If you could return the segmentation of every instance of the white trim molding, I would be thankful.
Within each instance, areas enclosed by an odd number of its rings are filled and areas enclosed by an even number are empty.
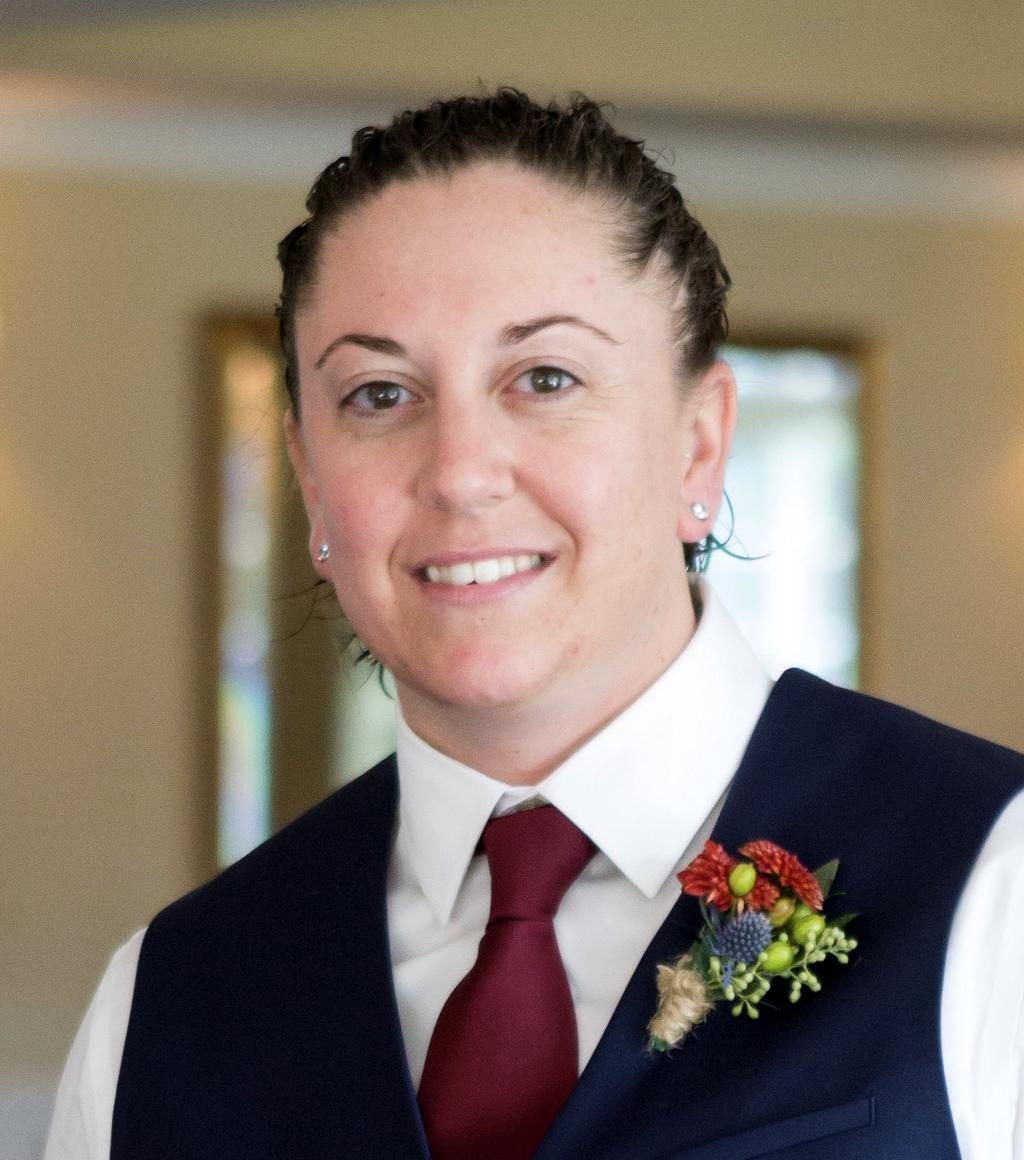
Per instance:
[[[699,204],[761,206],[807,211],[830,209],[861,215],[905,216],[1024,222],[1024,146],[964,139],[915,138],[878,131],[871,139],[829,130],[828,126],[788,128],[784,123],[743,127],[734,119],[719,126],[706,116],[698,123],[641,115],[619,117],[625,130],[643,137],[676,170],[685,196]],[[353,129],[387,118],[386,107],[299,108],[286,102],[248,107],[234,100],[218,104],[189,102],[165,93],[132,92],[65,81],[0,74],[0,169],[180,180],[192,183],[232,181],[306,186],[331,159],[346,151]]]

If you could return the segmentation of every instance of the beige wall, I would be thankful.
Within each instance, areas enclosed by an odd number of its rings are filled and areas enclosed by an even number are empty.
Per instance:
[[[195,424],[198,413],[195,321],[208,306],[269,306],[275,291],[273,244],[300,212],[302,180],[277,188],[8,173],[0,173],[0,320],[3,330],[0,441],[0,773],[4,785],[0,823],[0,1008],[3,1012],[0,1083],[49,1082],[56,1074],[75,1024],[111,948],[195,879],[198,782],[192,671],[200,641],[195,618]],[[870,683],[878,692],[1016,746],[1024,747],[1020,694],[1024,648],[1024,338],[1024,226],[892,217],[873,220],[820,210],[812,215],[708,204],[704,215],[721,239],[737,284],[734,315],[737,331],[769,329],[862,337],[876,351],[867,482]]]
[[[269,308],[275,295],[273,245],[301,210],[301,187],[279,192],[71,178],[39,179],[6,173],[0,179],[3,417],[0,426],[0,601],[3,643],[0,649],[0,882],[4,883],[0,912],[2,1042],[0,1079],[52,1079],[90,988],[109,951],[159,906],[194,883],[197,863],[195,806],[199,793],[192,684],[195,652],[214,645],[197,637],[195,514],[201,502],[196,483],[197,321],[207,307],[226,303]]]

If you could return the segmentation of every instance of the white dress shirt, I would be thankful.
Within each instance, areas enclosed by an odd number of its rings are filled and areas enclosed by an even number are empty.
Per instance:
[[[486,859],[472,856],[487,818],[538,794],[561,810],[593,840],[599,851],[566,894],[554,923],[575,1004],[581,1068],[590,1057],[642,953],[680,894],[675,874],[698,852],[720,811],[722,800],[770,691],[770,679],[707,586],[700,624],[688,647],[649,689],[536,787],[509,787],[442,755],[418,738],[398,716],[400,818],[388,881],[389,934],[401,1024],[413,1080],[418,1082],[435,1021],[448,994],[472,966],[488,914],[490,886]],[[942,1055],[953,1119],[964,1160],[1024,1160],[1024,799],[1023,793],[1006,808],[980,852],[955,916],[945,967],[941,1011]],[[108,1160],[113,1103],[142,936],[141,930],[114,955],[76,1037],[59,1090],[45,1160]]]

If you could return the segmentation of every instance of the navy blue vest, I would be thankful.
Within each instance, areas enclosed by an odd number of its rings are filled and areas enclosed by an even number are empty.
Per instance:
[[[770,837],[813,866],[839,855],[842,909],[856,911],[860,950],[852,964],[829,971],[824,989],[791,1007],[785,999],[754,1023],[719,1010],[670,1056],[647,1053],[644,1028],[655,1006],[655,966],[686,949],[700,924],[695,900],[683,896],[644,955],[594,1055],[537,1154],[539,1160],[740,1160],[769,1155],[777,1160],[951,1160],[958,1155],[941,1066],[939,1019],[943,959],[952,916],[979,847],[1006,803],[1024,784],[1024,758],[879,701],[840,690],[793,669],[777,682],[741,763],[714,834],[730,850],[749,838]],[[397,793],[394,763],[390,759],[328,799],[211,882],[168,908],[153,921],[143,944],[113,1116],[112,1160],[424,1160],[427,1154],[405,1058],[390,974],[385,895]]]

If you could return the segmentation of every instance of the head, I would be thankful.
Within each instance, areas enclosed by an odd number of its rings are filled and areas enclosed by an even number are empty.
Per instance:
[[[445,673],[479,674],[475,688],[484,702],[529,685],[539,653],[550,651],[549,677],[601,652],[601,642],[648,640],[637,652],[637,671],[668,660],[654,625],[682,623],[680,540],[691,547],[704,533],[690,500],[716,510],[732,417],[731,377],[716,356],[725,337],[728,276],[713,242],[686,208],[672,180],[636,143],[614,132],[596,104],[579,97],[567,108],[541,107],[513,89],[489,97],[461,98],[400,115],[388,127],[357,132],[351,152],[319,176],[306,203],[310,214],[279,246],[284,278],[279,315],[290,399],[289,442],[311,521],[311,543],[330,542],[332,561],[318,561],[358,634],[412,691],[419,670],[437,661],[433,692],[442,697]],[[506,568],[517,554],[534,559],[524,572],[467,589],[430,577],[494,547]],[[536,647],[511,648],[517,625],[536,629]]]

